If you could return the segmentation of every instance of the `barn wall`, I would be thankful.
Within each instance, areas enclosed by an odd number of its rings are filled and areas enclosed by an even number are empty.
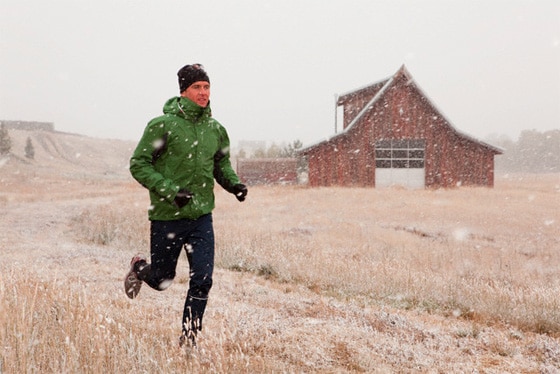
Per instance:
[[[394,82],[364,115],[358,123],[332,139],[307,151],[309,163],[309,185],[314,186],[342,185],[347,186],[375,186],[375,158],[374,145],[376,140],[385,139],[426,139],[425,157],[426,187],[434,188],[443,187],[454,187],[460,185],[476,185],[493,186],[494,174],[494,159],[495,151],[456,132],[417,87],[407,74],[397,74],[394,78]],[[371,91],[363,91],[360,97],[348,95],[338,102],[345,104],[345,125],[354,118],[380,88],[376,86]]]
[[[281,158],[279,159],[237,159],[237,174],[244,183],[250,185],[273,184],[297,184],[297,159],[293,158]]]
[[[343,112],[343,118],[344,120],[343,127],[345,130],[352,120],[357,117],[360,112],[365,106],[379,91],[383,86],[386,81],[373,85],[356,91],[346,95],[341,96],[338,100],[337,105],[342,105],[344,109]]]

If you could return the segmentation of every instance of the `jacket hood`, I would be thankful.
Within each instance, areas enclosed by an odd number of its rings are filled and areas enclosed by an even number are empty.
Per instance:
[[[198,105],[189,99],[184,97],[178,96],[180,97],[174,97],[166,101],[163,108],[163,113],[166,114],[182,117],[187,119],[196,120],[204,116],[211,117],[210,102],[206,107],[202,107]]]

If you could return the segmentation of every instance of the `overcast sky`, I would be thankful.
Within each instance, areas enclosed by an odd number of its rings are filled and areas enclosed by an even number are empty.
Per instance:
[[[176,0],[0,0],[0,119],[54,122],[57,130],[98,137],[138,140],[147,122],[161,112],[164,101],[178,94],[176,71],[185,64],[199,62],[205,66],[212,84],[211,104],[214,116],[227,128],[234,146],[239,140],[302,141],[306,144],[322,140],[334,133],[334,96],[389,77],[404,64],[426,94],[459,131],[482,139],[491,134],[506,134],[515,140],[522,129],[550,130],[560,128],[560,0],[482,0],[386,0],[220,0],[198,1]]]

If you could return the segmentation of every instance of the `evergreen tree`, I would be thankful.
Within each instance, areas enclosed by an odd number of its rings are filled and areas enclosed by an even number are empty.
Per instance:
[[[30,137],[28,137],[26,142],[25,151],[25,157],[29,159],[34,159],[35,151],[34,153],[34,148]]]
[[[0,128],[0,155],[4,155],[8,154],[11,150],[12,144],[11,139],[7,130],[4,124],[2,124]]]

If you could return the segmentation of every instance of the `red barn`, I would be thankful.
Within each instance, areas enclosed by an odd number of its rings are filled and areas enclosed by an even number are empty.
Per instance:
[[[297,159],[293,158],[258,158],[256,159],[237,159],[237,174],[243,182],[249,185],[276,184],[297,184]]]
[[[477,186],[494,186],[494,156],[503,153],[499,149],[457,131],[426,96],[403,65],[391,78],[370,85],[338,97],[337,105],[343,107],[343,130],[325,141],[304,148],[299,152],[308,160],[308,178],[310,186],[350,186],[379,187],[400,185],[411,188],[426,188],[453,187],[462,185]]]

